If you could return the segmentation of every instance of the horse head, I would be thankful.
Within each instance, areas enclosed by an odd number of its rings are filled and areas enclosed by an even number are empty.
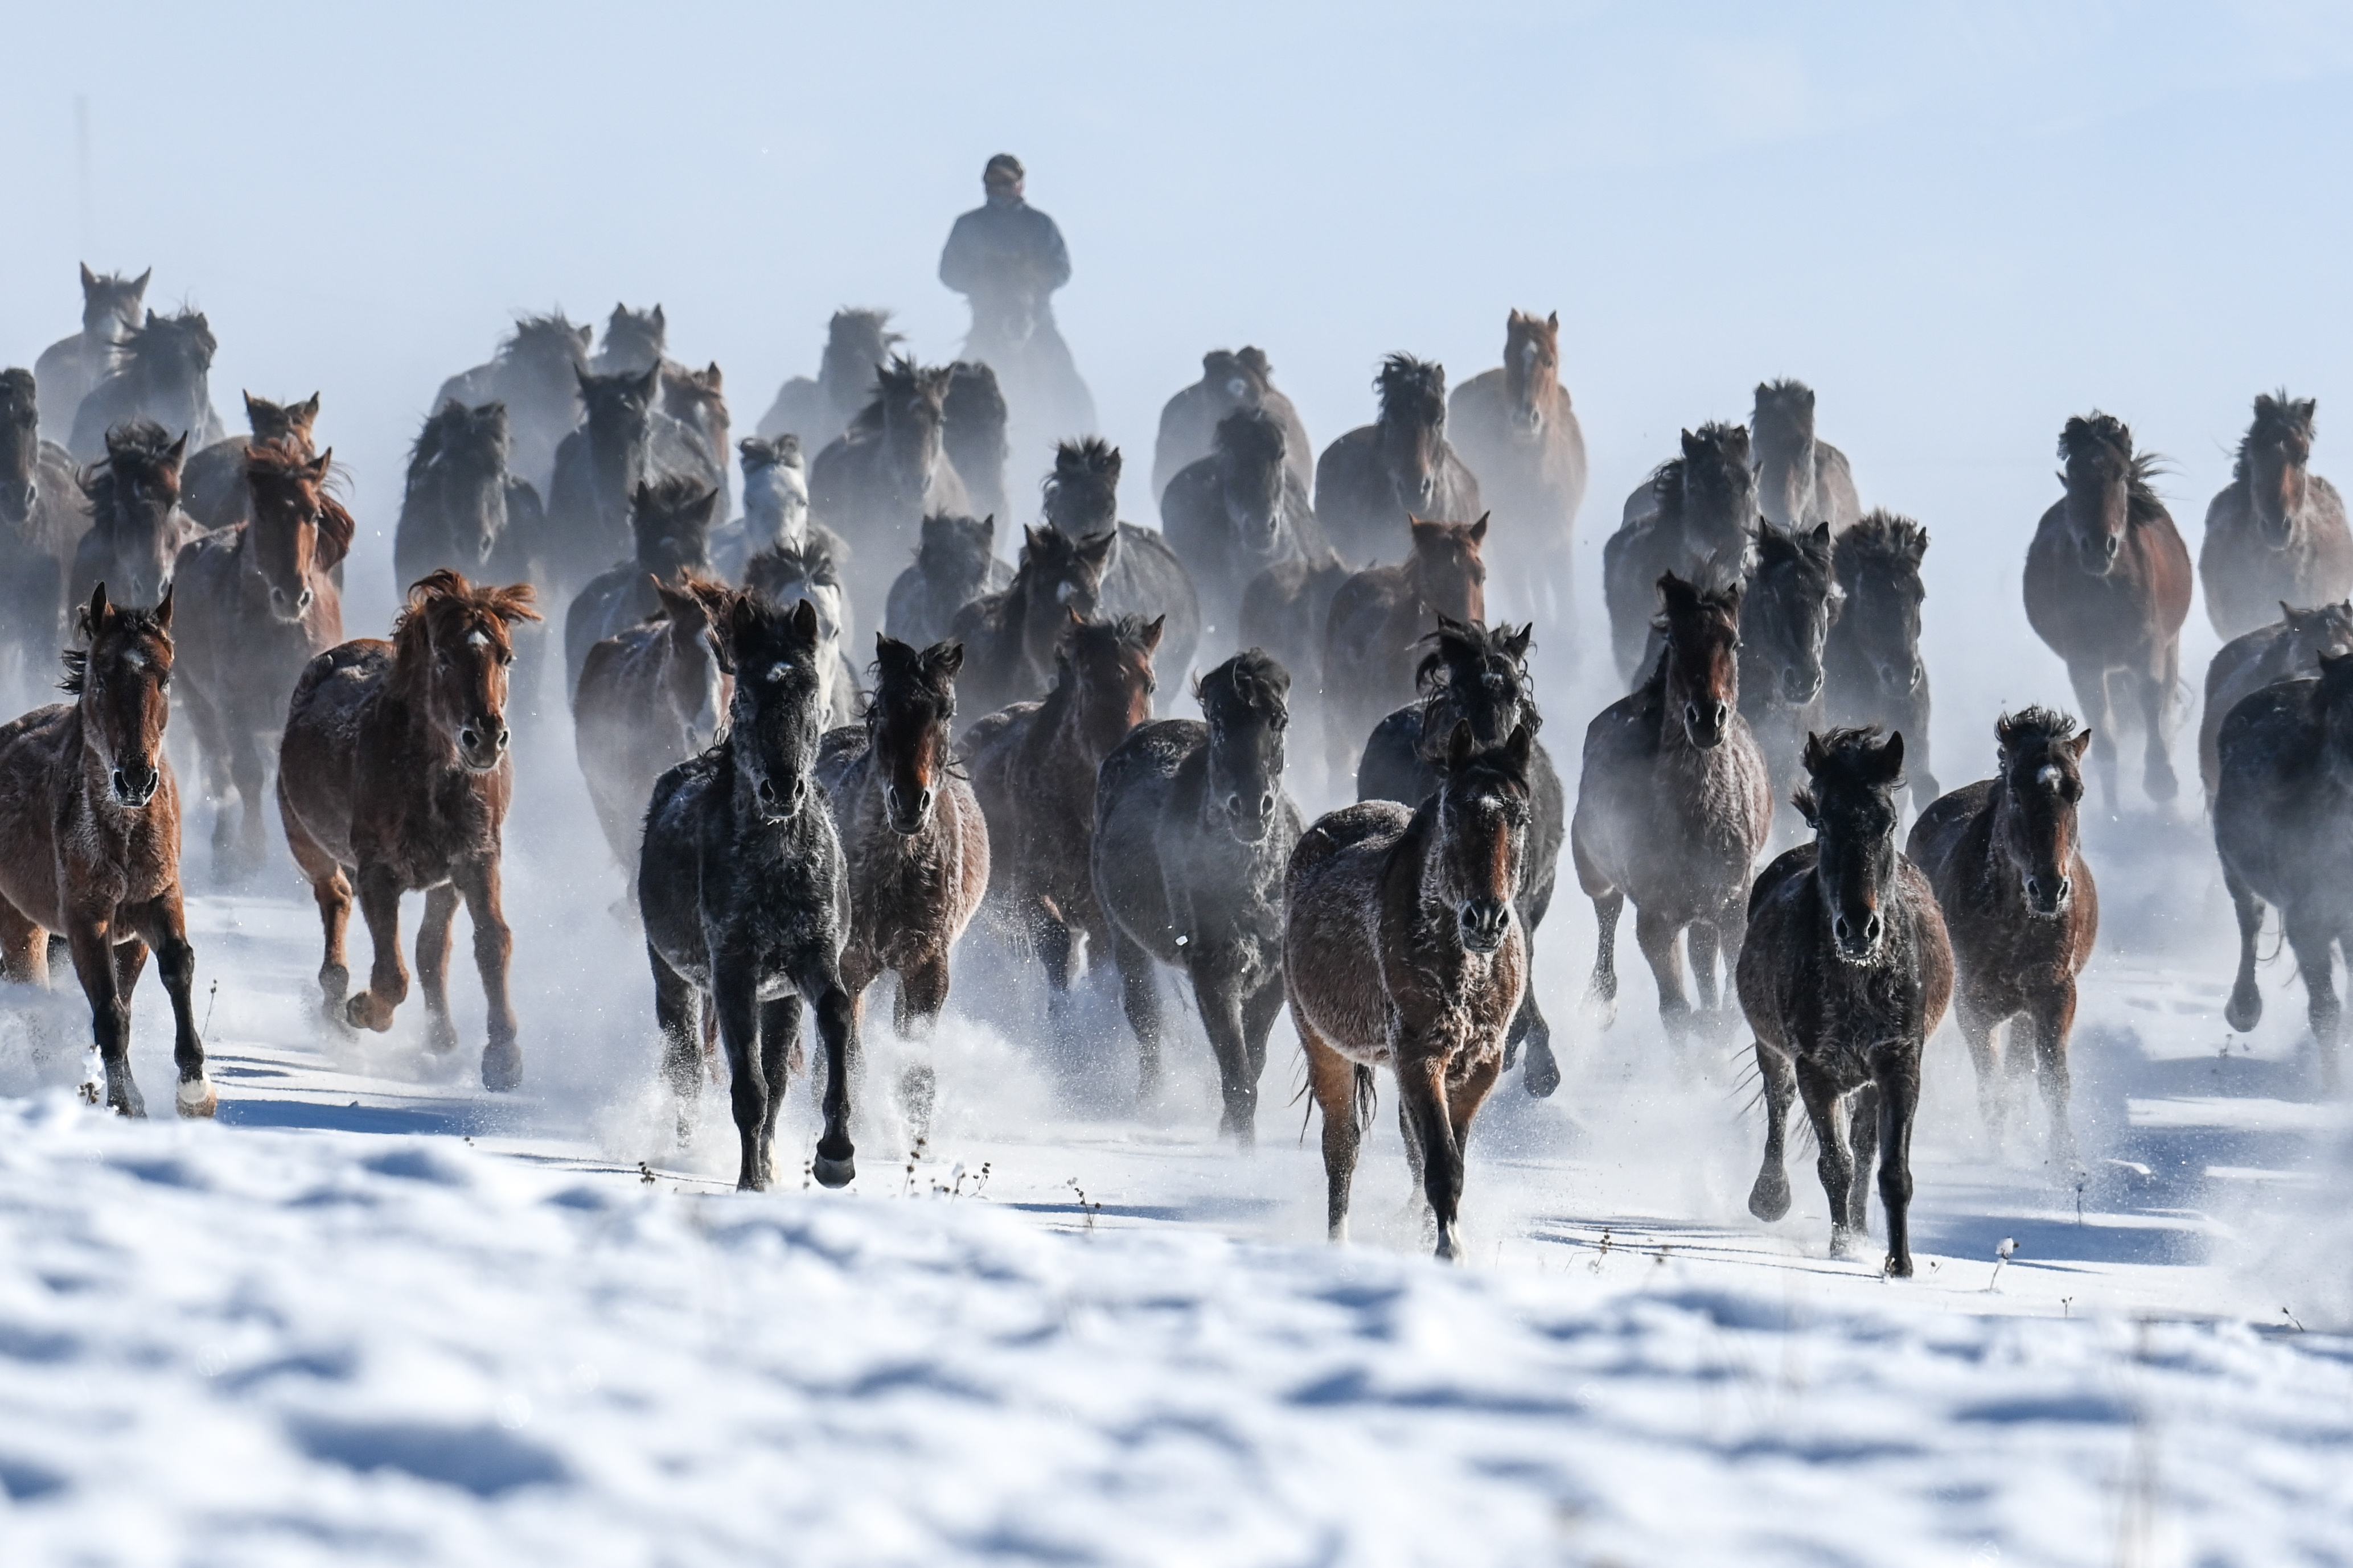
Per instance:
[[[1491,628],[1476,621],[1463,622],[1440,613],[1437,630],[1421,639],[1433,647],[1416,670],[1416,684],[1424,702],[1420,751],[1427,760],[1436,761],[1457,723],[1470,723],[1474,742],[1482,750],[1502,746],[1513,730],[1525,724],[1533,734],[1542,723],[1533,701],[1527,657],[1532,645],[1532,623],[1515,629],[1507,623]]]
[[[1831,626],[1841,614],[1843,598],[1833,565],[1833,548],[1829,523],[1823,521],[1806,531],[1786,531],[1766,522],[1757,527],[1757,563],[1742,602],[1740,650],[1750,670],[1769,679],[1764,694],[1773,700],[1793,706],[1810,704],[1823,688],[1823,654]]]
[[[1663,614],[1654,625],[1662,635],[1662,676],[1667,710],[1692,745],[1704,751],[1721,744],[1738,709],[1738,645],[1743,591],[1738,584],[1704,591],[1669,571],[1658,582]]]
[[[1376,384],[1380,397],[1377,428],[1380,461],[1399,507],[1409,513],[1427,513],[1438,500],[1445,455],[1445,373],[1441,365],[1398,353],[1387,357]]]
[[[1653,493],[1662,520],[1680,531],[1687,560],[1728,567],[1744,557],[1752,544],[1754,525],[1760,514],[1749,431],[1743,426],[1711,423],[1680,434],[1680,455],[1662,467],[1653,478]]]
[[[1490,519],[1484,514],[1472,524],[1441,522],[1409,515],[1410,548],[1405,570],[1422,605],[1463,622],[1484,620],[1484,585],[1487,574],[1482,551]]]
[[[248,391],[242,394],[250,435],[253,440],[290,443],[307,456],[314,450],[314,426],[320,410],[320,395],[315,392],[306,400],[281,405],[267,398],[257,397]]]
[[[134,602],[161,598],[172,583],[181,535],[177,522],[181,489],[181,470],[188,439],[185,432],[174,440],[152,421],[140,420],[115,426],[106,433],[107,457],[82,476],[81,487],[92,504],[93,531],[101,532],[112,558],[115,587]]]
[[[1151,658],[1164,634],[1165,616],[1147,622],[1134,615],[1102,620],[1086,618],[1071,608],[1056,655],[1056,692],[1070,704],[1085,743],[1096,757],[1108,754],[1134,729],[1149,719],[1156,680]]]
[[[1245,843],[1261,843],[1271,829],[1278,809],[1284,767],[1290,673],[1262,650],[1255,647],[1232,657],[1199,679],[1196,690],[1208,728],[1206,798],[1211,809],[1222,815],[1234,837]]]
[[[952,373],[947,366],[922,367],[907,356],[896,355],[874,372],[874,400],[859,419],[880,434],[883,460],[897,485],[909,495],[919,496],[926,489],[941,461],[944,445],[945,402]]]
[[[1025,530],[1025,542],[1008,593],[1022,605],[1023,644],[1030,658],[1042,668],[1048,663],[1070,617],[1091,617],[1100,606],[1102,584],[1118,539],[1115,531],[1077,539],[1050,523]]]
[[[747,528],[755,549],[782,540],[799,541],[807,532],[809,506],[807,474],[800,441],[796,435],[785,434],[772,439],[747,437],[737,443],[744,479],[744,501]]]
[[[152,277],[152,268],[133,279],[119,274],[97,274],[85,264],[80,267],[80,282],[83,298],[82,330],[87,337],[116,342],[140,321],[145,289]]]
[[[879,371],[889,362],[902,335],[889,330],[890,310],[845,308],[835,312],[828,324],[828,341],[820,361],[819,383],[845,421],[865,405],[871,396]]]
[[[1237,543],[1247,557],[1263,561],[1278,555],[1292,524],[1284,510],[1286,481],[1286,438],[1281,422],[1260,407],[1245,407],[1228,415],[1215,427],[1214,447],[1224,510]]]
[[[167,588],[153,611],[111,604],[102,582],[79,613],[77,629],[84,647],[67,653],[64,689],[74,695],[80,714],[85,745],[92,748],[114,806],[135,810],[147,806],[160,789],[174,656],[171,591]]]
[[[1822,520],[1823,511],[1817,484],[1814,391],[1800,382],[1785,379],[1759,384],[1755,390],[1751,424],[1754,437],[1758,509],[1766,521],[1792,529]]]
[[[1059,442],[1052,473],[1042,483],[1045,521],[1074,539],[1112,531],[1117,527],[1117,490],[1124,465],[1122,452],[1098,437]]]
[[[281,623],[299,623],[311,608],[320,578],[349,550],[353,520],[326,491],[332,467],[332,450],[310,458],[289,444],[257,442],[248,447],[246,475],[252,502],[244,553],[246,573],[265,595],[270,615]]]
[[[1883,510],[1873,510],[1836,539],[1832,555],[1842,598],[1839,619],[1841,639],[1861,651],[1863,662],[1883,695],[1893,699],[1909,695],[1926,680],[1926,669],[1918,650],[1926,591],[1920,568],[1929,542],[1926,531],[1918,523]]]
[[[994,515],[982,520],[937,512],[923,518],[916,566],[926,583],[962,600],[985,584],[994,557]]]
[[[2094,411],[2091,416],[2069,418],[2057,447],[2065,466],[2060,477],[2065,488],[2063,519],[2081,568],[2094,576],[2105,576],[2113,570],[2128,535],[2136,502],[2149,498],[2146,481],[2157,464],[2153,456],[2136,456],[2129,428],[2116,417]]]
[[[634,373],[660,364],[666,351],[666,320],[663,307],[659,303],[649,311],[636,311],[617,302],[607,323],[604,342],[596,356],[599,367],[609,372]]]
[[[511,736],[504,716],[514,655],[512,628],[521,622],[541,620],[530,584],[498,586],[472,584],[456,571],[441,567],[411,585],[394,633],[394,669],[391,682],[469,774],[492,773],[506,760]]]
[[[1500,747],[1481,748],[1468,722],[1457,724],[1449,740],[1440,787],[1435,799],[1440,898],[1452,907],[1458,935],[1467,952],[1486,955],[1500,950],[1508,935],[1524,868],[1529,806],[1533,736],[1527,725],[1516,726]]]
[[[1514,309],[1509,315],[1504,363],[1506,420],[1509,429],[1518,436],[1532,439],[1543,435],[1559,376],[1557,311],[1544,320]]]
[[[2284,391],[2255,397],[2253,420],[2238,450],[2237,475],[2246,482],[2257,534],[2271,549],[2285,549],[2292,542],[2310,490],[2309,461],[2314,436],[2316,399],[2293,400]]]
[[[886,816],[893,831],[909,837],[924,831],[933,821],[939,785],[953,762],[949,733],[955,710],[955,678],[965,662],[963,647],[950,640],[923,649],[878,633],[874,692],[865,715],[870,751],[883,779]]]
[[[202,430],[210,417],[208,374],[217,346],[205,315],[189,310],[167,318],[149,310],[142,324],[130,330],[121,342],[121,363],[144,390],[149,409],[169,415],[169,421],[190,430]]]
[[[2028,908],[2036,917],[2052,918],[2064,911],[2073,894],[2071,871],[2079,844],[2078,806],[2084,792],[2080,765],[2092,739],[2072,716],[2032,706],[2017,714],[2004,714],[1997,723],[1999,791],[1994,829],[1995,847],[2017,874]]]
[[[1816,833],[1817,860],[1813,871],[1833,951],[1846,963],[1864,964],[1879,962],[1887,952],[1885,908],[1895,899],[1898,858],[1894,837],[1898,818],[1893,795],[1903,784],[1904,742],[1900,731],[1881,742],[1876,726],[1809,735],[1802,760],[1810,783],[1795,796],[1795,805]]]
[[[508,460],[511,448],[510,424],[506,405],[496,401],[470,407],[453,398],[428,418],[413,449],[406,484],[412,492],[432,488],[449,534],[449,549],[460,557],[477,564],[488,561],[508,524]]]
[[[635,545],[635,563],[653,574],[672,579],[688,569],[709,569],[709,536],[718,499],[717,489],[691,476],[669,475],[653,483],[640,481],[632,491],[629,521]]]
[[[817,667],[822,635],[816,605],[803,597],[788,610],[761,592],[748,591],[734,598],[721,626],[722,664],[733,678],[729,728],[739,818],[772,824],[797,817],[820,793],[813,773],[823,724],[821,698],[825,674]]]
[[[715,630],[736,592],[715,579],[689,571],[674,584],[655,577],[649,578],[658,601],[668,648],[663,667],[665,694],[673,716],[696,748],[714,742],[728,706],[727,679],[716,651]]]

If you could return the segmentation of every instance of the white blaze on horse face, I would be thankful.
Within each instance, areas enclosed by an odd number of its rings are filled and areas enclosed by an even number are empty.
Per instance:
[[[2055,793],[2060,789],[2063,781],[2063,772],[2056,763],[2046,763],[2036,775],[2038,784],[2046,790]]]
[[[774,665],[765,672],[765,679],[769,683],[776,683],[783,681],[793,667],[789,662],[780,661]]]
[[[474,647],[487,647],[491,639],[484,630],[478,628],[470,633],[466,640],[467,646]]]

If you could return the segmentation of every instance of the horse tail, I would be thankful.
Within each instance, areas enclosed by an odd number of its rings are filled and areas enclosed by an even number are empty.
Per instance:
[[[1359,1133],[1369,1133],[1373,1127],[1377,1103],[1377,1085],[1372,1067],[1362,1063],[1353,1065],[1353,1094]]]

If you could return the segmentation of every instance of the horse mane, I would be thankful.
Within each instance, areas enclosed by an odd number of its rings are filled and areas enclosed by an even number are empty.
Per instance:
[[[505,642],[509,626],[521,622],[543,619],[535,606],[535,589],[528,583],[502,586],[473,584],[451,568],[438,568],[410,585],[393,629],[394,664],[388,684],[406,697],[412,696],[415,684],[423,679],[429,662],[431,624],[437,614],[446,619],[452,612],[472,616],[496,627],[499,637]]]
[[[895,353],[875,367],[873,389],[870,400],[852,419],[847,433],[852,438],[879,437],[884,426],[888,405],[893,397],[915,395],[921,392],[926,375],[947,375],[946,370],[926,371],[911,356]]]
[[[528,352],[556,349],[562,356],[576,364],[584,364],[586,356],[576,329],[560,309],[548,314],[518,314],[512,330],[501,341],[496,354],[502,360],[523,357]]]
[[[1832,778],[1874,790],[1901,788],[1905,781],[1900,774],[1890,780],[1870,772],[1871,760],[1882,750],[1883,726],[1872,725],[1836,728],[1810,738],[1805,759],[1806,771],[1814,782]],[[1811,821],[1819,810],[1819,795],[1811,784],[1797,792],[1792,800],[1802,815]]]
[[[2291,438],[2300,438],[2308,445],[2314,437],[2316,399],[2295,400],[2283,387],[2273,393],[2255,395],[2252,424],[2237,447],[2232,474],[2235,482],[2247,479],[2249,457],[2254,449],[2279,445]]]
[[[1664,604],[1671,578],[1692,595],[1694,610],[1698,614],[1717,616],[1730,623],[1736,636],[1743,584],[1736,581],[1711,585],[1684,583],[1669,572],[1657,586],[1662,597],[1662,612],[1651,620],[1651,626],[1664,637],[1670,634],[1673,617]],[[1671,645],[1663,643],[1640,689],[1645,698],[1646,710],[1663,699]]]
[[[142,608],[110,603],[110,607],[120,619],[121,629],[133,637],[155,637],[168,643],[170,639],[169,628],[159,617],[155,607]],[[65,674],[58,683],[58,689],[76,696],[82,694],[87,685],[90,648],[63,649],[61,658]],[[86,608],[80,613],[86,617]]]
[[[797,546],[782,538],[751,556],[744,563],[744,574],[746,590],[776,601],[786,588],[797,585],[814,587],[839,585],[839,564],[828,542],[813,530]]]
[[[1751,468],[1749,430],[1743,425],[1711,421],[1694,433],[1685,432],[1685,450],[1658,466],[1651,475],[1652,495],[1662,520],[1681,520],[1683,494],[1690,484],[1746,474]]]
[[[115,509],[120,478],[131,469],[156,470],[169,462],[175,439],[153,420],[138,419],[113,426],[106,432],[107,457],[81,472],[79,485],[92,504],[94,515],[100,520],[111,518]]]
[[[1533,680],[1526,658],[1534,627],[1531,622],[1515,629],[1507,622],[1490,626],[1477,621],[1461,622],[1440,613],[1437,628],[1419,640],[1433,646],[1415,669],[1415,687],[1427,697],[1434,692],[1441,673],[1451,680],[1457,669],[1475,669],[1493,658],[1507,660],[1518,668],[1524,696],[1524,718],[1532,736],[1541,728],[1541,719],[1533,701]]]
[[[2035,704],[2012,714],[2005,712],[1997,721],[1997,737],[2005,751],[2031,749],[2045,750],[2056,743],[2072,740],[2082,727],[2075,718],[2062,711]]]
[[[1928,546],[1929,535],[1922,524],[1883,509],[1874,509],[1837,537],[1833,544],[1834,558],[1842,568],[1852,561],[1857,568],[1877,560],[1915,567]]]
[[[193,342],[200,347],[203,360],[208,367],[218,345],[206,317],[201,311],[185,309],[168,318],[150,310],[142,323],[128,327],[119,342],[119,353],[127,366],[164,344],[185,340]]]
[[[1091,436],[1082,438],[1060,441],[1057,445],[1054,468],[1048,481],[1049,485],[1072,479],[1088,478],[1101,479],[1115,486],[1123,470],[1124,458],[1121,451],[1101,437]]]
[[[892,312],[885,309],[843,307],[834,312],[828,322],[828,347],[871,348],[875,359],[879,361],[897,343],[903,341],[903,334],[890,331],[889,324]]]
[[[2149,481],[2165,468],[2165,459],[2157,453],[2135,453],[2130,428],[2115,416],[2094,410],[2090,416],[2071,416],[2063,430],[2058,445],[2058,456],[2070,464],[2084,461],[2116,469],[2127,485],[2131,521],[2147,521],[2163,511],[2163,504]]]
[[[1236,654],[1198,679],[1195,692],[1206,714],[1245,713],[1272,718],[1285,715],[1293,678],[1282,665],[1261,648],[1256,647]]]
[[[32,373],[20,367],[0,370],[0,421],[14,422],[32,413],[36,406],[36,383]]]
[[[450,398],[427,418],[413,447],[406,475],[410,487],[418,484],[432,468],[462,453],[478,454],[492,444],[481,438],[481,432],[495,428],[500,447],[504,446],[507,426],[505,405],[495,402],[470,407],[458,398]]]
[[[341,479],[329,456],[324,477],[313,482],[310,471],[312,461],[289,441],[257,441],[247,447],[245,472],[249,484],[268,488],[316,486],[319,511],[316,569],[327,573],[348,556],[355,535],[355,519],[329,489]]]
[[[1815,427],[1815,393],[1807,384],[1791,377],[1762,382],[1755,389],[1751,426],[1759,443],[1770,438],[1799,445],[1813,438]]]
[[[1062,689],[1061,676],[1069,668],[1071,656],[1084,644],[1106,644],[1114,651],[1136,651],[1149,654],[1152,648],[1145,636],[1150,624],[1140,614],[1125,614],[1111,618],[1071,621],[1057,642],[1057,689]]]
[[[1445,373],[1442,365],[1398,352],[1386,357],[1375,384],[1380,396],[1380,420],[1414,419],[1431,426],[1443,421],[1445,406]]]
[[[1790,566],[1810,578],[1826,584],[1835,581],[1833,563],[1835,545],[1831,540],[1816,537],[1816,530],[1806,528],[1783,529],[1769,522],[1760,521],[1757,529],[1759,573],[1771,566]]]

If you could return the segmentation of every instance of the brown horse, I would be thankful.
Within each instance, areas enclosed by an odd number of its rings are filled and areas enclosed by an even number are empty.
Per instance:
[[[1017,568],[1005,589],[978,596],[959,607],[950,620],[950,636],[966,650],[959,689],[978,719],[1011,703],[1039,700],[1054,683],[1058,650],[1072,616],[1093,616],[1100,611],[1103,578],[1117,540],[1112,532],[1078,540],[1050,524],[1027,529]]]
[[[328,490],[332,452],[306,460],[292,447],[258,443],[247,453],[252,521],[203,535],[182,548],[174,582],[182,606],[179,636],[186,702],[204,763],[206,795],[217,809],[213,838],[216,874],[231,880],[258,868],[265,853],[265,795],[269,753],[286,722],[285,698],[313,657],[343,639],[342,603],[332,573],[352,546],[355,522]],[[242,804],[241,819],[231,818],[231,795]]]
[[[1661,465],[1627,502],[1622,525],[1603,545],[1604,594],[1613,650],[1622,679],[1635,684],[1648,669],[1659,576],[1669,571],[1704,587],[1745,581],[1753,568],[1759,498],[1747,429],[1717,423],[1681,433],[1681,455]]]
[[[1109,939],[1104,917],[1095,897],[1091,858],[1099,764],[1151,713],[1155,655],[1165,624],[1132,616],[1091,621],[1067,610],[1068,625],[1057,654],[1055,686],[1042,701],[1017,703],[978,721],[965,735],[962,750],[989,833],[989,900],[1016,940],[1025,941],[1045,965],[1056,1033],[1064,1032],[1067,992],[1085,968],[1091,948]]]
[[[90,526],[72,549],[66,585],[69,605],[79,607],[101,581],[135,602],[157,601],[173,583],[181,549],[201,532],[179,505],[185,436],[174,439],[151,421],[133,421],[107,432],[107,459],[80,473],[78,484],[90,512]]]
[[[1977,1070],[1981,1112],[1998,1142],[2011,1097],[2000,1068],[2013,1085],[2033,1066],[2049,1115],[2051,1156],[2071,1174],[2076,1160],[2069,1117],[2068,1046],[2076,1004],[2076,980],[2091,954],[2098,926],[2098,891],[2080,848],[2078,806],[2084,793],[2080,764],[2091,741],[2073,718],[2039,707],[1998,721],[1998,774],[1938,798],[1915,821],[1905,851],[1932,886],[1948,932],[1957,968],[1957,1016]],[[2001,1058],[1996,1055],[1996,1032],[2005,1036]]]
[[[2306,610],[2281,604],[2282,619],[2233,638],[2216,653],[2206,674],[2199,738],[2200,774],[2209,805],[2212,803],[2219,779],[2218,735],[2225,720],[2238,701],[2275,682],[2316,677],[2322,656],[2341,657],[2353,651],[2353,599]]]
[[[1320,654],[1328,765],[1335,778],[1352,778],[1364,740],[1390,711],[1416,699],[1424,639],[1439,629],[1440,616],[1465,623],[1484,621],[1487,569],[1482,553],[1490,521],[1483,514],[1472,523],[1440,522],[1409,516],[1410,546],[1403,564],[1377,566],[1356,573],[1343,582],[1331,600]]]
[[[2168,752],[2179,665],[2179,641],[2193,587],[2190,559],[2168,511],[2147,482],[2159,462],[2154,455],[2135,453],[2130,431],[2121,421],[2099,412],[2069,419],[2059,442],[2066,496],[2043,513],[2027,555],[2023,591],[2028,619],[2039,637],[2065,660],[2077,698],[2090,722],[2106,810],[2117,810],[2117,759],[2110,683],[2119,677],[2138,700],[2146,733],[2144,786],[2153,801],[2170,801],[2179,787]]]
[[[1700,1008],[1712,1015],[1718,1005],[1716,963],[1720,952],[1728,973],[1737,963],[1750,870],[1768,835],[1773,811],[1767,764],[1741,714],[1737,645],[1743,598],[1738,585],[1704,592],[1670,573],[1661,578],[1662,650],[1643,687],[1603,710],[1588,725],[1569,841],[1580,884],[1595,906],[1599,938],[1589,995],[1614,1022],[1618,983],[1615,963],[1617,923],[1630,896],[1636,906],[1636,938],[1658,984],[1662,1016],[1671,1037],[1680,1042],[1691,1024],[1679,941],[1686,931]]]
[[[851,913],[841,961],[842,984],[862,1010],[866,989],[886,970],[899,976],[893,1021],[902,1037],[927,1038],[950,994],[950,952],[981,903],[990,879],[988,828],[971,784],[955,772],[949,737],[963,650],[951,641],[922,649],[878,634],[874,689],[861,724],[833,729],[822,740],[817,772],[828,793],[848,868]],[[907,1097],[919,1122],[927,1123],[932,1090],[928,1068],[911,1074]]]
[[[1482,497],[1500,521],[1499,561],[1531,621],[1556,626],[1573,645],[1574,600],[1574,527],[1587,486],[1588,460],[1581,429],[1567,390],[1559,379],[1558,314],[1541,319],[1514,309],[1508,317],[1504,365],[1473,377],[1452,393],[1448,417],[1451,437],[1479,481]]]
[[[489,1005],[481,1080],[491,1091],[511,1090],[521,1083],[522,1060],[507,984],[512,940],[501,906],[501,833],[513,783],[505,712],[512,626],[538,618],[531,585],[478,586],[445,568],[412,585],[390,642],[357,638],[312,658],[294,688],[280,756],[277,798],[289,845],[319,904],[325,942],[320,980],[328,1018],[357,1027],[386,1031],[410,984],[399,945],[399,902],[405,891],[423,890],[427,900],[417,939],[417,963],[427,1009],[427,1047],[439,1053],[458,1045],[446,984],[455,913],[462,900],[474,931],[474,952]],[[375,952],[368,989],[349,996],[344,939],[355,890]]]
[[[1451,740],[1443,786],[1414,810],[1388,801],[1366,801],[1324,816],[1301,837],[1286,873],[1283,970],[1292,1015],[1307,1058],[1309,1086],[1322,1112],[1329,1235],[1344,1241],[1354,1168],[1372,1106],[1372,1067],[1388,1065],[1397,1076],[1404,1142],[1440,1259],[1457,1258],[1464,1148],[1473,1120],[1501,1072],[1504,1035],[1525,988],[1525,933],[1514,913],[1528,818],[1529,731],[1518,728],[1501,749],[1478,752],[1465,722]]]
[[[183,507],[202,529],[216,529],[249,520],[250,498],[245,473],[248,449],[255,443],[275,443],[292,447],[305,460],[315,455],[314,428],[321,403],[316,392],[304,401],[282,405],[248,393],[242,394],[251,437],[230,437],[205,447],[187,458],[183,474]]]
[[[1832,1216],[1831,1258],[1848,1257],[1857,1234],[1867,1234],[1867,1188],[1857,1177],[1878,1157],[1877,1181],[1887,1227],[1886,1275],[1907,1278],[1915,1271],[1908,1244],[1911,1134],[1918,1106],[1926,1040],[1940,1025],[1954,992],[1954,952],[1927,877],[1894,848],[1904,747],[1900,733],[1880,742],[1873,731],[1835,731],[1809,740],[1804,763],[1811,782],[1798,801],[1817,838],[1780,855],[1757,879],[1747,900],[1747,926],[1736,972],[1739,998],[1753,1030],[1767,1113],[1766,1149],[1747,1206],[1767,1223],[1785,1216],[1791,1202],[1785,1159],[1785,1124],[1793,1099],[1802,1096],[1819,1148],[1818,1167]]]
[[[1444,367],[1401,353],[1388,356],[1376,382],[1380,402],[1377,421],[1347,432],[1325,448],[1317,463],[1314,508],[1341,561],[1352,564],[1382,560],[1397,546],[1395,525],[1401,515],[1462,518],[1482,512],[1480,482],[1447,440]]]
[[[714,628],[728,611],[734,591],[711,579],[689,573],[677,584],[653,581],[659,612],[646,622],[593,645],[586,656],[573,700],[575,750],[601,826],[620,865],[635,871],[646,806],[658,778],[714,742],[728,709],[729,683],[715,649]]]
[[[2317,605],[2353,595],[2353,529],[2348,529],[2344,502],[2331,483],[2309,471],[2316,400],[2292,400],[2284,390],[2255,398],[2253,421],[2238,449],[2232,481],[2209,505],[2199,560],[2199,573],[2211,625],[2225,640],[2269,624],[2274,604]]]
[[[102,584],[96,588],[77,626],[83,649],[64,656],[72,702],[37,709],[0,728],[0,971],[11,982],[47,984],[49,933],[64,936],[92,1014],[93,1034],[106,1070],[106,1103],[125,1116],[146,1114],[129,1061],[131,996],[153,948],[174,1015],[175,1108],[183,1117],[211,1117],[216,1106],[192,1009],[195,953],[186,935],[179,876],[180,799],[163,742],[174,657],[171,595],[151,611],[112,605]]]

